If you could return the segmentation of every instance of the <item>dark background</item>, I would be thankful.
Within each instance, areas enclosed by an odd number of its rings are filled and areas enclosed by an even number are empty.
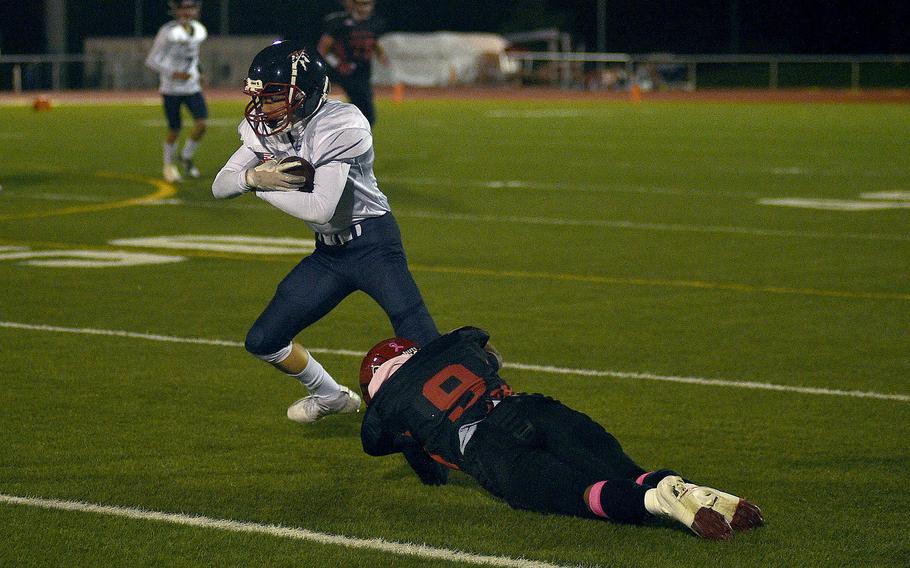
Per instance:
[[[698,0],[606,0],[606,52],[731,53],[876,54],[910,53],[910,0]],[[377,11],[394,31],[482,31],[504,33],[554,27],[571,34],[575,50],[597,50],[597,0],[521,0],[509,1],[377,0]],[[229,7],[229,32],[236,34],[272,34],[311,41],[318,39],[322,17],[340,6],[336,0],[231,0]],[[135,0],[68,0],[68,51],[80,53],[83,39],[92,36],[132,36],[135,30]],[[0,0],[0,54],[46,53],[44,1],[38,0]],[[151,36],[168,18],[166,0],[142,0],[142,35]],[[213,35],[219,33],[221,25],[220,1],[212,0],[203,3],[202,21]]]

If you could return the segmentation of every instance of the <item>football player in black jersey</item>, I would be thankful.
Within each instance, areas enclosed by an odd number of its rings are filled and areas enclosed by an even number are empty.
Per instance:
[[[325,20],[324,33],[320,40],[318,49],[330,66],[329,77],[333,83],[342,87],[349,97],[351,103],[358,107],[372,125],[376,119],[371,80],[371,66],[374,53],[382,65],[388,65],[388,58],[376,40],[385,30],[384,22],[373,14],[375,5],[374,0],[345,0],[346,11],[329,14]]]
[[[698,535],[709,539],[727,539],[736,531],[750,529],[764,524],[760,509],[742,498],[687,481],[671,470],[646,471],[625,454],[616,438],[587,416],[543,395],[514,393],[499,375],[503,360],[488,342],[489,335],[479,328],[464,327],[444,335],[418,349],[413,343],[396,337],[376,344],[363,360],[359,379],[367,407],[361,431],[363,449],[373,457],[401,452],[425,485],[446,484],[449,469],[463,470],[490,492],[515,508],[638,524],[653,516],[677,520]]]

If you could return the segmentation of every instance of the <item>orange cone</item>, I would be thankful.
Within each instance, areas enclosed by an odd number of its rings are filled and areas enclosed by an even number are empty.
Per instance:
[[[51,111],[52,107],[50,100],[45,96],[42,95],[35,98],[32,105],[33,110],[38,112],[42,112]]]

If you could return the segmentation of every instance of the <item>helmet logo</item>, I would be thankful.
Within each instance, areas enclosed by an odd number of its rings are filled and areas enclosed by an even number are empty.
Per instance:
[[[302,67],[304,71],[307,71],[307,65],[311,62],[305,50],[300,50],[291,53],[289,57],[291,61],[291,76],[290,85],[297,85],[296,79],[297,77],[298,65]]]
[[[307,69],[307,65],[311,62],[305,50],[299,50],[290,54],[289,57],[291,59],[292,69],[296,69],[298,64],[302,66],[304,71],[308,70]]]
[[[389,347],[395,351],[397,353],[403,350],[405,347],[394,342],[389,342]]]
[[[248,78],[246,80],[246,90],[252,93],[257,93],[261,91],[264,87],[262,80],[255,80]]]

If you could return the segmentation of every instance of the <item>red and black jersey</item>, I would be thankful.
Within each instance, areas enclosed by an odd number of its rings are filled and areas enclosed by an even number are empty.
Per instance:
[[[385,32],[385,24],[381,18],[371,17],[365,20],[358,21],[349,14],[344,12],[339,12],[328,15],[325,20],[325,33],[334,39],[333,52],[342,64],[354,64],[356,69],[361,70],[368,69],[376,48],[377,38]]]
[[[491,408],[491,399],[499,398],[511,392],[508,386],[498,375],[498,365],[495,358],[483,349],[490,337],[485,331],[474,327],[463,327],[437,338],[423,347],[400,367],[382,386],[376,394],[364,417],[361,434],[364,451],[373,456],[387,455],[402,450],[401,436],[410,436],[433,458],[449,467],[460,468],[463,462],[458,435],[459,428],[484,419]]]

